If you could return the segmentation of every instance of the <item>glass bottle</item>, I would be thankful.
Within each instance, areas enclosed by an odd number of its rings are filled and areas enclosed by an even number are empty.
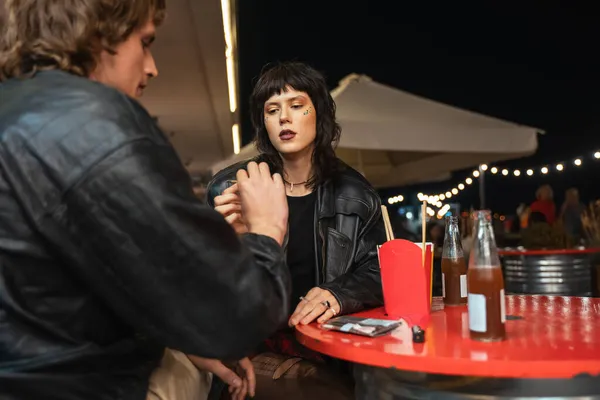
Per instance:
[[[458,225],[458,217],[449,215],[446,219],[445,232],[441,263],[443,299],[445,305],[452,306],[467,305],[467,267],[463,252],[460,233]]]
[[[504,282],[493,230],[490,210],[481,210],[474,213],[475,225],[475,234],[471,251],[467,276],[468,286],[468,307],[470,336],[472,340],[485,341],[498,341],[506,339],[505,326],[506,320]]]

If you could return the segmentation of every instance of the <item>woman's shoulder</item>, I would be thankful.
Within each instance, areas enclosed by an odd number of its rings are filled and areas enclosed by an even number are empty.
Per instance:
[[[368,207],[370,214],[376,213],[380,210],[381,202],[380,196],[375,189],[363,175],[355,169],[340,161],[340,167],[332,181],[332,185],[334,189],[334,195],[337,201],[344,200],[342,201],[359,203]]]
[[[339,166],[338,171],[334,179],[336,186],[341,190],[364,191],[368,192],[367,195],[375,195],[378,197],[376,190],[366,178],[365,176],[355,169],[340,160],[339,161]]]

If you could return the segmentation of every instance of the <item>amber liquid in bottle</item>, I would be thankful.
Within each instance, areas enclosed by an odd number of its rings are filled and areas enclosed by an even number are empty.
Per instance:
[[[469,267],[467,275],[468,287],[468,306],[470,337],[474,340],[491,342],[504,340],[506,336],[505,323],[506,321],[504,283],[501,266],[495,242],[494,234],[491,224],[491,211],[476,211],[475,218],[475,236],[469,262]]]
[[[499,341],[506,339],[505,324],[506,319],[505,312],[505,301],[503,275],[500,266],[493,266],[473,269],[468,272],[470,334],[472,339],[482,341]]]
[[[442,275],[443,301],[446,306],[458,306],[467,304],[468,293],[467,290],[467,269],[462,247],[460,234],[458,226],[458,217],[450,216],[446,218],[446,225],[441,265]]]
[[[468,285],[466,263],[463,256],[455,259],[449,258],[442,258],[441,266],[443,277],[443,300],[445,305],[452,306],[466,305],[468,297],[467,289]]]

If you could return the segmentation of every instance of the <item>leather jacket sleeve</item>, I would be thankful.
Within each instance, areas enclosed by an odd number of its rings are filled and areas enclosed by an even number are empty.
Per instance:
[[[207,185],[206,190],[206,202],[211,208],[215,207],[214,201],[215,197],[219,196],[226,189],[231,185],[230,181],[236,180],[236,175],[238,170],[247,168],[247,164],[251,161],[260,162],[260,158],[253,158],[255,159],[245,160],[229,166],[220,171],[215,174]]]
[[[367,308],[383,306],[383,297],[380,270],[377,251],[377,246],[382,244],[386,241],[385,230],[382,217],[380,200],[378,196],[372,195],[372,212],[369,219],[365,222],[357,238],[358,242],[356,251],[354,255],[353,265],[350,270],[331,281],[320,285],[321,288],[329,290],[337,299],[341,307],[340,314],[348,314],[357,312]]]
[[[270,237],[251,234],[239,238],[220,214],[203,204],[193,194],[190,178],[170,144],[140,133],[117,147],[95,163],[63,196],[62,204],[51,213],[52,219],[75,249],[64,256],[80,278],[124,320],[141,334],[169,347],[198,356],[223,359],[239,359],[272,333],[287,318],[289,279],[282,248]],[[111,130],[125,129],[114,123],[105,124],[100,120],[92,125],[110,136]]]

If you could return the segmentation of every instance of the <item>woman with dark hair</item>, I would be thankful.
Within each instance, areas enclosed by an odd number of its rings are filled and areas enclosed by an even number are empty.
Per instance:
[[[322,75],[308,65],[293,62],[275,65],[262,73],[251,95],[251,117],[255,132],[255,142],[260,154],[255,161],[265,161],[273,171],[281,174],[285,183],[289,209],[287,260],[292,279],[292,300],[288,325],[277,332],[258,349],[252,360],[257,372],[257,398],[308,398],[313,395],[332,399],[352,397],[351,389],[331,365],[333,361],[311,352],[295,341],[292,327],[298,324],[322,323],[337,315],[353,313],[363,309],[382,305],[382,290],[376,246],[385,242],[385,232],[381,214],[380,197],[362,175],[336,158],[334,150],[342,132],[335,118],[336,107]],[[246,168],[247,161],[231,166],[215,175],[208,188],[208,200],[235,228],[238,233],[245,233],[244,213],[236,193],[238,187],[233,181],[236,171]]]

